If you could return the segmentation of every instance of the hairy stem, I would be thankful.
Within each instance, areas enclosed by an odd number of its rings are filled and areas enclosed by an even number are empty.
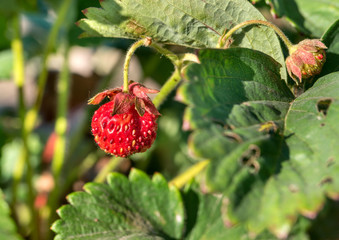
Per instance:
[[[204,170],[207,165],[209,164],[210,160],[204,160],[206,161],[202,161],[194,165],[190,168],[180,175],[176,177],[171,181],[168,183],[177,187],[177,188],[181,188],[192,179],[197,175],[203,170]]]
[[[123,81],[124,79],[123,88],[123,92],[127,92],[126,93],[130,90],[128,88],[129,80],[129,67],[131,59],[134,53],[140,46],[147,45],[149,38],[145,38],[140,40],[139,40],[132,45],[127,52],[125,59],[123,71]]]
[[[156,43],[151,43],[150,47],[154,48],[155,50],[166,57],[177,67],[181,67],[182,62],[181,64],[179,57],[176,54],[165,48]]]
[[[175,88],[180,81],[181,80],[180,71],[178,67],[176,67],[174,72],[162,87],[160,91],[155,97],[153,100],[153,104],[154,104],[156,108],[159,108],[161,104],[165,101],[168,96]]]
[[[222,38],[222,43],[225,43],[230,36],[239,29],[249,25],[255,25],[259,24],[260,25],[264,25],[273,29],[276,33],[282,40],[284,42],[288,49],[290,49],[293,45],[284,33],[275,25],[269,22],[261,20],[250,20],[241,23],[237,25],[228,31],[227,32]]]
[[[180,74],[180,70],[183,64],[184,60],[180,60],[180,59],[176,54],[165,48],[156,43],[152,42],[151,38],[147,37],[136,42],[131,46],[126,55],[124,66],[124,82],[123,91],[128,93],[128,81],[129,83],[128,75],[129,65],[131,58],[138,47],[143,46],[149,46],[151,47],[161,54],[167,57],[172,62],[175,67],[175,71],[162,88],[153,101],[154,105],[158,108],[163,102],[170,93],[177,85],[181,79]]]

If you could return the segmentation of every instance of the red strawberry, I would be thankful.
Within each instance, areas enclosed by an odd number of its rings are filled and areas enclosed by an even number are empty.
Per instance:
[[[129,86],[129,93],[122,92],[122,88],[117,88],[99,93],[89,101],[89,104],[99,104],[106,96],[111,100],[102,106],[94,113],[91,126],[92,128],[92,132],[99,147],[108,153],[122,157],[126,157],[132,154],[146,151],[153,143],[156,137],[157,125],[156,120],[160,114],[155,107],[147,95],[147,93],[155,93],[159,91],[149,89],[138,83],[131,83]]]

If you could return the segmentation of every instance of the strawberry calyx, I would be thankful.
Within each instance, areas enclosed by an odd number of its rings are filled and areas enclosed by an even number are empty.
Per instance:
[[[88,101],[88,104],[94,105],[98,104],[102,101],[107,97],[109,100],[114,102],[113,107],[112,116],[116,114],[122,114],[128,112],[133,106],[140,116],[143,116],[146,111],[156,116],[160,116],[161,115],[156,108],[147,94],[152,93],[158,93],[159,91],[154,89],[150,89],[139,83],[130,80],[129,85],[129,92],[123,92],[123,87],[120,87],[104,91],[99,93],[93,97]]]

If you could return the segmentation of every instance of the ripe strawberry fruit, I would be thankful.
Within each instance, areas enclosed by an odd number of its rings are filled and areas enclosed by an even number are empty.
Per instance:
[[[110,101],[101,106],[93,115],[91,126],[96,143],[106,152],[121,157],[126,157],[132,154],[146,151],[153,143],[156,137],[157,125],[156,121],[160,114],[155,107],[146,93],[156,93],[159,91],[155,90],[149,89],[138,83],[131,82],[129,85],[129,92],[123,92],[121,87],[99,93],[96,96],[89,100],[89,104],[98,104],[106,97],[108,97]]]

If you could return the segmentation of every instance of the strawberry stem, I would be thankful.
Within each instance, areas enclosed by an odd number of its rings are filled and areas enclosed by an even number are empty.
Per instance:
[[[275,25],[269,22],[261,20],[250,20],[241,23],[237,25],[228,31],[221,37],[221,41],[219,42],[218,47],[223,47],[229,37],[235,32],[239,29],[249,25],[252,25],[257,24],[266,26],[272,28],[276,33],[282,40],[285,44],[289,51],[293,45],[284,33]]]
[[[177,85],[180,81],[181,80],[180,71],[178,67],[175,67],[175,71],[173,73],[170,77],[162,87],[160,91],[155,97],[152,101],[156,108],[160,108],[158,107],[164,102],[167,97]]]
[[[129,71],[129,67],[131,59],[134,53],[137,49],[138,48],[143,45],[148,46],[150,41],[151,41],[149,37],[139,40],[132,45],[127,52],[124,64],[123,73],[124,84],[123,85],[123,92],[127,92],[126,93],[129,91],[128,85],[129,87],[129,79],[128,75]]]
[[[173,65],[178,67],[180,66],[182,61],[181,62],[179,58],[176,54],[165,48],[156,43],[151,43],[150,47],[154,48],[157,51],[161,54],[168,58],[173,64]]]

